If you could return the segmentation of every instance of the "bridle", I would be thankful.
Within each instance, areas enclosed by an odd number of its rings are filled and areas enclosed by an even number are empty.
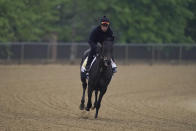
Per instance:
[[[102,61],[104,66],[107,67],[111,65],[111,58],[110,58],[106,56],[104,56],[104,54],[103,50],[104,46],[102,44],[98,43],[97,45],[98,51],[97,56],[99,56]]]

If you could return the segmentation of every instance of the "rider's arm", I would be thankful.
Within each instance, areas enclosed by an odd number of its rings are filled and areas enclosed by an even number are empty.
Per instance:
[[[91,33],[89,39],[89,41],[88,42],[91,48],[91,50],[94,50],[95,52],[96,47],[97,39],[96,35],[97,37],[97,32],[96,27]]]

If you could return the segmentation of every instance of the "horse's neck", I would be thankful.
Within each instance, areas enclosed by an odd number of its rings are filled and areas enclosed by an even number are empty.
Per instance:
[[[99,71],[101,64],[102,61],[101,60],[100,56],[97,56],[95,63],[95,68],[96,72]]]
[[[94,62],[91,68],[91,73],[94,75],[90,75],[95,77],[100,73],[100,69],[102,64],[101,65],[102,62],[100,56],[97,56],[95,63]]]

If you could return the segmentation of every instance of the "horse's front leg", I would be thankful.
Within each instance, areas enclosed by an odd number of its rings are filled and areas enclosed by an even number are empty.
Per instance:
[[[95,118],[99,117],[98,116],[98,113],[100,108],[102,99],[107,89],[107,87],[104,88],[100,90],[99,98],[96,105],[96,109]]]
[[[87,87],[87,83],[85,78],[83,78],[81,79],[83,88],[83,93],[80,106],[80,110],[84,110],[85,104],[84,105],[85,101],[85,92]]]
[[[95,109],[97,104],[97,100],[98,90],[96,88],[95,93],[95,100],[94,105],[92,109],[93,111]]]
[[[92,93],[93,91],[92,86],[89,86],[88,89],[88,101],[86,109],[86,111],[90,111],[91,106],[92,108],[91,96],[92,98]]]

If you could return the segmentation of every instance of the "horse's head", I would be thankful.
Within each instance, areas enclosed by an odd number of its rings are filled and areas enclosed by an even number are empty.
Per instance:
[[[106,39],[103,43],[100,49],[99,47],[98,49],[100,53],[101,58],[103,61],[105,66],[107,66],[111,65],[111,60],[113,52],[113,39],[115,39],[110,37]],[[98,46],[100,46],[99,43]]]

